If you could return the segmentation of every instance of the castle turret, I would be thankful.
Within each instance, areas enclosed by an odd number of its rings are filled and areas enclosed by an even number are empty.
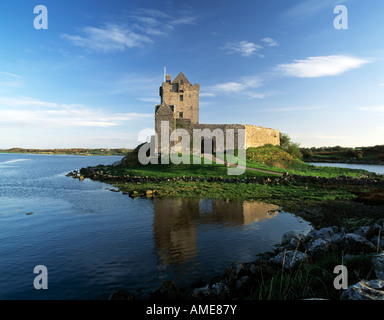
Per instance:
[[[161,104],[165,103],[169,106],[173,106],[174,110],[174,118],[179,119],[190,119],[192,124],[199,124],[199,84],[192,85],[181,71],[178,76],[171,82],[171,75],[166,75],[166,82],[163,82],[159,92],[161,99]]]

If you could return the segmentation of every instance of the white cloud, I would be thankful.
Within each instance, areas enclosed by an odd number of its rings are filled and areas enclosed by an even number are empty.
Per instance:
[[[343,73],[360,67],[368,62],[368,60],[347,56],[340,55],[332,55],[326,56],[310,57],[306,59],[302,60],[295,60],[291,63],[278,65],[277,69],[282,72],[287,76],[297,77],[302,78],[312,78],[328,76],[333,76],[338,75]]]
[[[339,5],[347,2],[351,0],[338,0],[337,3],[333,0],[304,0],[288,9],[288,10],[282,13],[282,17],[290,20],[291,21],[295,21],[298,19],[308,19],[319,12],[328,8],[333,8],[337,5]]]
[[[197,17],[192,15],[187,15],[177,14],[177,19],[164,12],[157,10],[149,10],[141,9],[125,17],[118,23],[119,19],[112,23],[106,23],[98,27],[90,26],[85,27],[80,30],[80,34],[74,35],[66,34],[62,34],[63,38],[68,40],[77,46],[85,48],[91,51],[95,51],[105,53],[120,51],[137,47],[142,47],[146,44],[154,42],[157,36],[167,36],[176,26],[196,24]]]
[[[264,41],[262,42],[266,43],[267,46],[272,47],[277,46],[279,45],[277,41],[271,38],[267,37],[265,38],[264,38],[260,41]]]
[[[23,81],[23,77],[19,75],[7,72],[0,72],[0,86],[13,87],[19,87],[21,86]]]
[[[268,108],[268,111],[283,112],[305,111],[309,111],[325,109],[323,108],[325,107],[315,106],[302,107],[298,106],[300,107],[290,107],[272,108]]]
[[[255,76],[250,76],[241,78],[237,81],[221,83],[205,88],[204,91],[199,95],[202,97],[214,97],[218,95],[228,95],[241,94],[248,97],[253,98],[264,98],[265,96],[264,94],[256,93],[253,90],[262,86],[264,82],[259,77]]]
[[[129,29],[123,26],[114,24],[108,24],[100,28],[92,27],[85,27],[83,30],[83,36],[63,34],[62,37],[71,41],[74,45],[87,48],[92,51],[99,51],[104,53],[116,51],[123,51],[128,48],[139,47],[146,43],[153,42],[148,36],[136,33]]]
[[[160,99],[159,98],[143,97],[145,98],[140,98],[137,100],[145,102],[158,103],[160,102]]]
[[[125,124],[128,121],[135,120],[139,118],[153,117],[153,114],[137,113],[115,113],[93,108],[78,104],[61,104],[52,102],[40,101],[36,99],[28,98],[0,98],[0,127],[7,127],[30,126],[38,128],[87,127],[111,127]]]
[[[225,50],[229,53],[236,53],[241,55],[242,56],[246,57],[250,57],[254,55],[258,50],[262,49],[262,46],[249,41],[241,41],[237,42],[232,42],[226,43],[225,47],[220,47],[220,49]]]
[[[343,136],[337,136],[323,135],[319,135],[314,137],[318,139],[331,140],[343,140],[346,138]]]
[[[376,112],[384,112],[384,106],[377,106],[373,107],[362,107],[356,108],[361,111]]]
[[[7,72],[0,72],[1,75],[5,75],[13,78],[22,79],[23,77],[19,75]]]

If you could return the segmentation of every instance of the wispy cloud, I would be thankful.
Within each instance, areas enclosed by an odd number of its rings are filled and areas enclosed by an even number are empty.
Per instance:
[[[265,37],[267,38],[263,38],[261,41],[265,43],[267,46],[272,47],[277,46],[279,45],[277,41],[269,37]]]
[[[356,109],[362,111],[375,112],[384,112],[384,106],[376,106],[372,107],[360,107]]]
[[[249,77],[244,77],[236,81],[220,83],[209,87],[205,88],[200,95],[202,97],[215,97],[218,95],[236,95],[240,94],[249,98],[256,98],[260,99],[265,97],[265,95],[260,93],[254,92],[254,90],[262,86],[263,82],[261,78],[256,76],[247,76]]]
[[[324,107],[316,106],[311,106],[303,107],[297,106],[299,107],[290,107],[272,108],[268,108],[268,111],[281,112],[290,112],[301,111],[299,112],[306,111],[311,111],[324,109]]]
[[[139,118],[153,117],[153,114],[137,113],[116,113],[104,111],[105,110],[90,107],[79,104],[63,104],[52,102],[42,101],[31,98],[0,98],[0,125],[3,127],[26,126],[54,128],[71,127],[111,127],[125,124],[128,121],[135,120]]]
[[[152,42],[151,38],[145,35],[136,33],[122,25],[112,24],[107,24],[101,27],[86,27],[82,29],[83,36],[63,34],[63,38],[70,40],[74,45],[86,48],[92,51],[97,51],[105,53],[117,51],[123,51],[128,48],[141,47],[146,43]]]
[[[79,34],[72,35],[70,34],[62,34],[63,38],[68,40],[77,46],[85,48],[90,51],[95,51],[105,53],[120,51],[124,51],[131,48],[142,47],[147,44],[155,41],[156,37],[168,35],[176,26],[196,24],[198,17],[193,15],[183,15],[177,14],[176,18],[169,14],[158,10],[150,10],[142,9],[126,16],[122,19],[116,19],[120,22],[107,22],[99,26],[88,26],[81,28]]]
[[[318,135],[314,137],[317,139],[332,140],[343,140],[346,138],[343,136],[338,136],[322,135]]]
[[[369,62],[368,60],[349,56],[341,55],[332,55],[328,56],[309,57],[305,59],[301,60],[295,60],[291,63],[278,65],[277,69],[285,75],[288,76],[303,78],[314,78],[328,76],[334,76],[339,75],[343,73],[360,67],[365,64]]]
[[[242,55],[240,56],[249,57],[255,55],[258,50],[262,49],[262,46],[252,42],[248,41],[238,41],[234,42],[230,42],[226,43],[223,47],[220,47],[220,49],[224,50],[231,54],[236,53]]]
[[[140,98],[137,100],[145,102],[158,103],[160,102],[160,98],[144,97],[145,98]]]
[[[19,87],[21,86],[23,81],[23,77],[19,75],[13,73],[5,72],[0,72],[0,84],[1,86],[12,87]]]
[[[287,11],[283,12],[281,16],[291,21],[295,21],[298,19],[308,19],[322,11],[328,8],[333,8],[337,5],[343,4],[351,0],[341,0],[337,1],[337,3],[333,0],[320,0],[322,1],[314,0],[304,0],[288,9]]]

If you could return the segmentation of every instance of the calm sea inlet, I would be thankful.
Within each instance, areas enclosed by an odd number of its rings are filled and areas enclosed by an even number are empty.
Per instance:
[[[337,163],[309,163],[309,164],[317,166],[339,167],[345,168],[356,169],[363,169],[372,172],[382,175],[384,175],[384,165],[380,165],[362,164],[355,164]]]
[[[248,201],[238,202],[208,199],[132,199],[125,195],[107,190],[113,186],[87,179],[81,181],[65,176],[69,171],[100,164],[110,164],[122,158],[113,156],[94,156],[0,154],[0,299],[108,299],[111,293],[121,289],[133,292],[140,299],[148,298],[149,293],[159,287],[163,280],[173,280],[180,285],[187,285],[201,279],[207,281],[224,270],[233,261],[253,261],[256,254],[273,249],[273,245],[279,242],[283,233],[292,230],[307,232],[311,229],[309,224],[289,213],[278,211],[278,207],[272,204]],[[32,272],[37,265],[44,265],[48,271],[48,289],[35,290],[33,282],[38,275]]]

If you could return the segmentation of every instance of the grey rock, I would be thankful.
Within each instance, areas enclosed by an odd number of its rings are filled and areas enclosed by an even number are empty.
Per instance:
[[[214,285],[209,285],[209,284],[203,287],[199,288],[193,289],[190,295],[192,299],[197,300],[207,300],[205,299],[214,300],[224,300],[228,298],[229,296],[230,291],[227,285],[220,281],[219,282],[212,284]]]
[[[133,293],[122,290],[119,290],[119,291],[112,293],[110,297],[109,296],[109,300],[128,300],[130,301],[135,299],[135,295]]]
[[[362,280],[356,284],[349,287],[342,293],[341,300],[384,300],[384,280],[374,280],[368,281]]]
[[[236,290],[243,293],[247,293],[250,289],[250,278],[248,276],[244,276],[237,280],[236,285]]]
[[[232,263],[225,271],[225,275],[230,278],[235,280],[239,278],[247,273],[247,269],[245,264],[241,262],[234,262],[236,263]]]
[[[314,257],[315,257],[326,254],[328,252],[330,245],[330,243],[323,239],[319,238],[317,239],[311,240],[307,245],[307,252]]]
[[[289,269],[294,268],[300,265],[304,266],[309,264],[309,258],[308,254],[293,250],[287,250],[289,251],[281,252],[275,256],[270,259],[270,262],[281,266],[285,269]]]
[[[377,254],[373,256],[372,260],[375,270],[376,277],[384,281],[384,251],[382,252]]]
[[[343,230],[338,230],[340,229],[336,226],[331,227],[323,228],[319,230],[314,234],[313,238],[317,238],[322,239],[331,243],[333,243],[337,244],[342,241],[341,240],[343,235]]]
[[[354,231],[354,234],[356,234],[362,237],[369,239],[374,235],[374,228],[371,226],[364,226]]]
[[[180,298],[181,294],[181,292],[179,288],[173,281],[169,280],[165,281],[163,281],[163,282],[160,288],[159,288],[151,295],[151,299],[156,300],[176,300]]]
[[[379,251],[384,249],[384,235],[381,235],[380,238],[377,236],[372,237],[371,240],[372,244],[376,247],[376,251]]]
[[[302,235],[295,231],[290,231],[288,232],[287,232],[282,235],[281,242],[282,245],[290,244],[292,241],[292,240],[296,241],[302,237],[304,235]]]
[[[354,233],[348,233],[343,236],[341,245],[345,253],[355,254],[360,253],[370,253],[375,251],[376,247],[369,241],[365,238],[361,236]]]

